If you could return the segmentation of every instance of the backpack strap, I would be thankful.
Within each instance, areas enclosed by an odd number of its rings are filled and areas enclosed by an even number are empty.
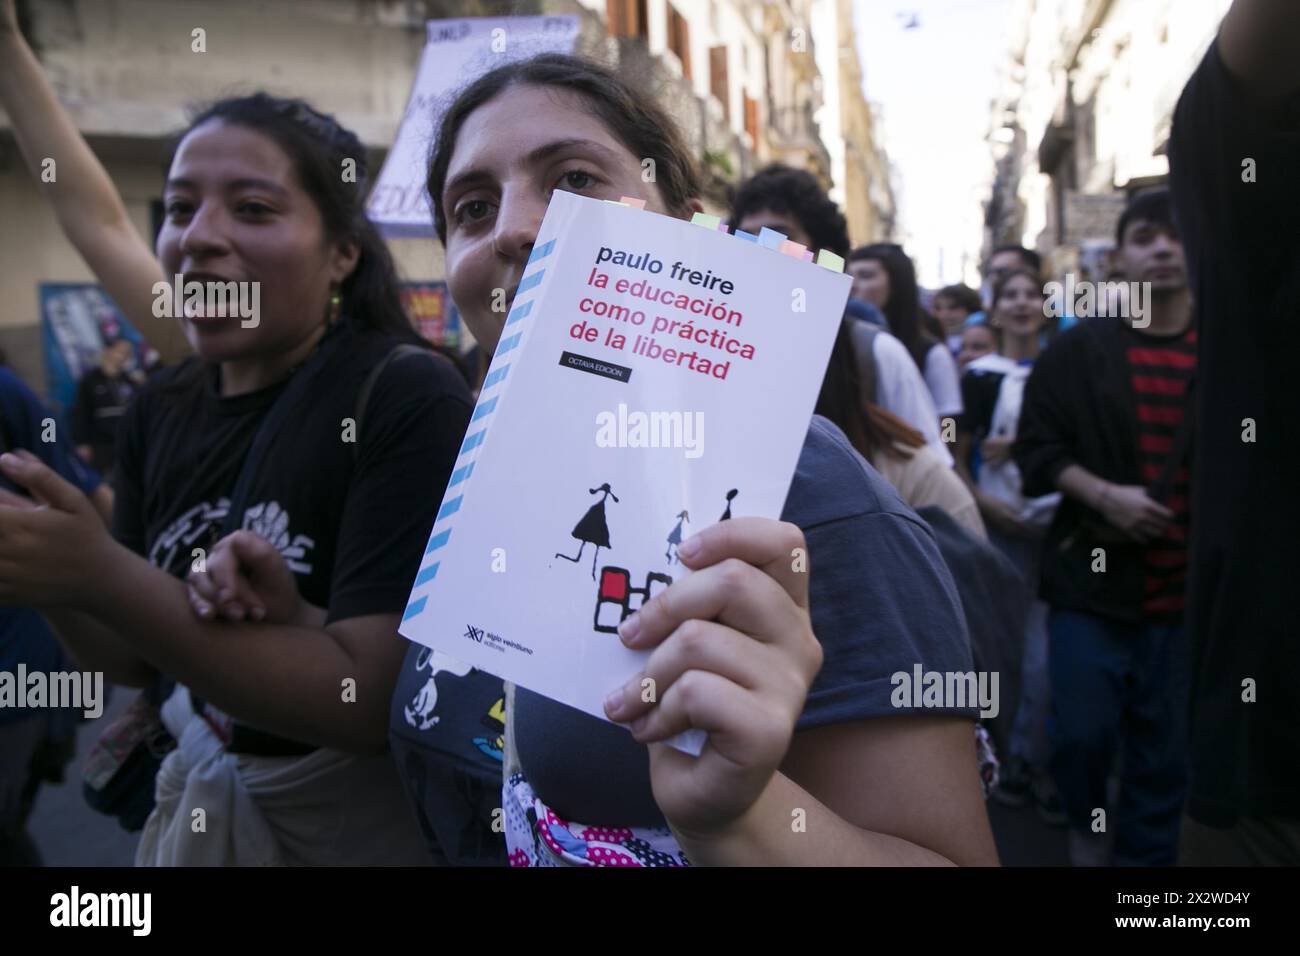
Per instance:
[[[403,357],[415,354],[426,354],[439,359],[443,358],[437,352],[413,343],[404,343],[396,346],[383,356],[370,371],[359,390],[354,416],[358,435],[362,434],[362,427],[369,401],[375,386],[385,369],[393,362]],[[353,442],[351,447],[354,463],[359,455],[359,442]]]

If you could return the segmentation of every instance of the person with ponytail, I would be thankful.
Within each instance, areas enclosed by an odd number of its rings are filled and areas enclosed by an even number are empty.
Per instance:
[[[178,142],[164,185],[165,219],[152,252],[133,228],[111,181],[63,111],[14,24],[12,0],[0,0],[0,96],[29,167],[55,156],[61,175],[43,187],[67,235],[133,323],[157,328],[154,310],[171,300],[174,282],[220,283],[256,305],[250,317],[188,299],[177,322],[195,355],[155,376],[127,408],[119,433],[117,493],[111,535],[81,491],[32,459],[6,454],[0,460],[4,475],[36,500],[9,495],[0,504],[0,601],[38,607],[81,666],[128,686],[173,689],[161,707],[161,720],[178,742],[157,773],[156,806],[143,828],[137,864],[410,864],[430,861],[387,748],[389,704],[406,646],[395,630],[469,415],[472,399],[456,368],[419,344],[402,312],[393,262],[363,210],[368,173],[364,146],[350,130],[303,102],[260,93],[221,100],[198,113]],[[276,583],[291,599],[268,604],[250,590],[214,586],[221,555],[238,555],[255,583]]]
[[[921,305],[919,288],[913,263],[901,247],[891,243],[878,243],[857,248],[850,253],[846,269],[854,279],[852,296],[877,306],[885,315],[891,332],[905,347],[925,379],[940,418],[960,416],[963,410],[960,382],[954,358],[944,343],[926,330],[926,317]]]
[[[839,426],[854,447],[899,493],[911,508],[939,507],[979,539],[987,539],[987,533],[973,496],[951,467],[929,448],[923,435],[897,416],[870,400],[876,393],[876,384],[870,378],[873,366],[856,361],[852,343],[850,323],[856,320],[846,318],[838,331],[815,411]]]

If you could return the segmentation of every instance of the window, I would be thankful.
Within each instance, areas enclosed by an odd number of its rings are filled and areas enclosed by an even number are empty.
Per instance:
[[[606,0],[608,35],[615,37],[647,37],[647,0]]]
[[[722,104],[724,116],[730,123],[730,102],[728,76],[728,67],[727,48],[724,44],[709,48],[710,64],[710,92]]]
[[[758,101],[742,93],[744,112],[744,128],[750,136],[754,148],[758,147]]]
[[[688,22],[669,2],[667,6],[668,18],[668,46],[677,57],[682,66],[683,74],[687,79],[691,78],[691,66]]]

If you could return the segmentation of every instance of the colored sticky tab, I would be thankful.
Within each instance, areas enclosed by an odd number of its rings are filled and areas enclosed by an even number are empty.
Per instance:
[[[602,200],[608,204],[623,206],[629,205],[626,202],[607,199]]]
[[[737,228],[733,234],[734,236],[745,240],[751,242],[757,243],[759,238],[755,235],[738,229]]]
[[[716,230],[720,222],[720,217],[700,212],[695,212],[690,223],[714,230]]]
[[[814,254],[812,250],[805,250],[802,255],[803,260],[807,262],[812,262],[814,258]]]
[[[728,223],[724,221],[719,223],[718,230],[724,233],[729,233]]]
[[[844,268],[844,259],[838,255],[828,250],[823,249],[818,252],[816,260],[816,264],[825,268],[838,272],[843,272]]]
[[[622,196],[619,201],[621,204],[644,210],[646,200],[627,196]]]
[[[775,250],[779,250],[781,243],[787,241],[787,236],[767,227],[763,227],[758,236],[758,242],[761,246]]]
[[[799,243],[786,239],[781,244],[778,250],[785,255],[801,259],[806,247]]]

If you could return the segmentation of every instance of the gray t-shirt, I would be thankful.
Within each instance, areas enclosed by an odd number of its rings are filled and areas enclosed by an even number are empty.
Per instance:
[[[811,618],[824,655],[824,663],[809,693],[797,730],[912,712],[893,707],[891,674],[899,672],[970,671],[972,655],[957,591],[928,526],[903,502],[894,489],[854,450],[840,430],[824,418],[813,417],[781,518],[803,529],[809,554]],[[513,731],[521,769],[537,796],[563,818],[592,824],[644,827],[666,825],[652,797],[647,748],[635,742],[627,730],[520,688],[514,696]],[[975,709],[927,708],[924,713],[974,716]]]

